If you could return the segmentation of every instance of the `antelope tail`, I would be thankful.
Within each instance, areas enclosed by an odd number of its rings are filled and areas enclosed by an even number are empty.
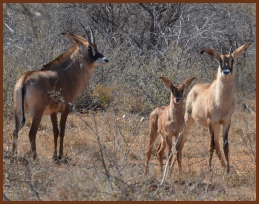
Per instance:
[[[20,123],[20,130],[24,125],[26,120],[24,112],[24,103],[25,89],[25,85],[23,82],[21,89],[22,103],[22,117]]]

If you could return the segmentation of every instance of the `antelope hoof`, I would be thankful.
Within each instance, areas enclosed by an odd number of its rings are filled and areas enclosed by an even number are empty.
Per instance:
[[[37,161],[38,159],[37,155],[33,154],[33,161]]]
[[[65,160],[60,156],[58,156],[54,154],[52,157],[54,163],[55,163],[59,164],[63,162]]]
[[[56,154],[52,154],[54,155],[52,157],[53,161],[57,161],[57,159],[58,159]]]
[[[72,159],[68,157],[58,156],[58,163],[61,163],[68,164]]]
[[[230,172],[230,167],[228,165],[227,170],[227,174],[231,173]]]

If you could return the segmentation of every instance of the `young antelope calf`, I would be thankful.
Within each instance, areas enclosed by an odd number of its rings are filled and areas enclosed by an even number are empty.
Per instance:
[[[172,84],[172,83],[168,78],[164,77],[160,77],[171,92],[170,103],[167,107],[157,107],[150,115],[150,123],[149,144],[147,152],[146,151],[147,156],[145,174],[147,174],[148,170],[148,166],[151,156],[153,146],[160,133],[162,135],[160,144],[157,150],[160,163],[161,174],[163,170],[163,159],[164,151],[166,147],[166,143],[169,147],[168,154],[169,156],[171,151],[172,145],[172,138],[173,136],[177,137],[182,130],[184,126],[183,105],[183,92],[191,83],[195,78],[195,77],[190,78],[184,81],[182,85],[177,86]],[[171,163],[171,159],[169,162]]]
[[[211,135],[209,166],[211,170],[211,160],[215,149],[222,166],[225,167],[225,163],[222,157],[219,145],[219,139],[220,125],[223,125],[223,146],[226,162],[227,160],[227,173],[230,169],[229,164],[229,153],[228,134],[230,127],[231,119],[234,109],[234,92],[235,88],[234,84],[235,74],[236,71],[233,66],[234,62],[251,43],[247,43],[237,48],[232,54],[230,49],[229,54],[220,54],[212,48],[206,48],[201,50],[201,54],[206,53],[216,60],[219,64],[217,76],[211,84],[196,84],[189,93],[186,100],[185,121],[185,125],[184,130],[180,133],[178,141],[176,145],[177,155],[177,161],[181,170],[181,152],[188,133],[195,120],[204,126],[209,127],[210,137]]]

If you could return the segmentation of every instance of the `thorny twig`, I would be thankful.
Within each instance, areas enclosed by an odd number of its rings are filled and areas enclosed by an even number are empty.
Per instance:
[[[175,144],[171,150],[171,152],[167,160],[163,174],[162,180],[161,181],[157,189],[153,195],[151,196],[154,197],[160,189],[161,187],[164,183],[166,178],[167,172],[169,166],[169,162],[171,158],[172,157],[177,143],[180,136],[178,137],[177,138],[175,142]]]
[[[94,120],[95,128],[94,130],[83,118],[82,119],[79,113],[75,111],[74,105],[72,109],[73,111],[85,124],[94,134],[96,137],[100,151],[101,157],[101,161],[105,171],[105,175],[106,175],[109,181],[111,189],[113,189],[112,186],[110,176],[110,174],[107,168],[104,158],[103,150],[103,146],[100,141],[100,137],[98,133],[97,128],[96,120]]]

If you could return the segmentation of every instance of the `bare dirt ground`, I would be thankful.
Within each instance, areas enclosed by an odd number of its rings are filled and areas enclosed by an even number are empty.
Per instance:
[[[248,111],[235,110],[229,135],[230,151],[230,162],[231,170],[229,176],[220,165],[219,160],[215,153],[212,162],[212,172],[208,171],[209,145],[209,134],[207,129],[196,124],[192,127],[183,151],[183,173],[179,175],[177,163],[174,167],[172,176],[166,178],[165,182],[154,196],[154,194],[158,187],[162,177],[161,177],[155,149],[154,149],[149,167],[149,175],[144,178],[145,153],[148,141],[148,118],[140,123],[141,116],[124,113],[104,112],[84,114],[73,113],[68,116],[64,147],[65,158],[61,163],[52,162],[52,156],[54,147],[51,123],[49,117],[43,117],[37,136],[37,145],[38,161],[33,162],[31,156],[27,155],[30,148],[28,134],[31,118],[27,116],[26,126],[19,132],[18,147],[19,160],[14,163],[10,163],[10,156],[12,140],[13,122],[12,117],[4,119],[3,138],[3,193],[9,200],[122,200],[239,200],[252,201],[256,200],[256,116]],[[221,136],[221,149],[223,153]]]

